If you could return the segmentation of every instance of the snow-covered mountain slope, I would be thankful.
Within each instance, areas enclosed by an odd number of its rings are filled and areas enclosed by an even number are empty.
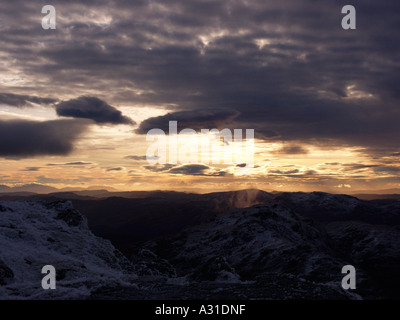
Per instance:
[[[94,236],[88,228],[86,218],[73,208],[69,201],[0,201],[0,299],[360,299],[399,298],[400,274],[400,227],[396,222],[399,216],[397,202],[369,202],[346,196],[314,193],[263,194],[259,196],[239,194],[231,202],[228,193],[220,197],[221,201],[212,203],[208,206],[201,201],[197,212],[205,217],[171,235],[159,236],[148,242],[126,240],[122,248],[130,262],[108,241]],[[354,265],[357,271],[357,291],[346,291],[341,287],[342,267],[348,264]],[[43,265],[53,265],[57,271],[57,290],[43,290],[41,285]],[[263,203],[250,207],[218,212],[211,210],[215,203],[228,208],[232,202],[242,204],[255,199]],[[162,223],[170,219],[170,224],[179,223],[180,214],[174,217],[175,211],[167,211],[165,219],[160,222],[153,219],[150,223]],[[108,215],[103,216],[105,222],[112,224],[116,213],[110,209]],[[181,213],[191,218],[193,206],[184,206]],[[154,210],[165,206],[164,202],[154,203]],[[139,218],[150,219],[139,212],[131,209]]]
[[[218,215],[213,221],[188,229],[173,241],[164,254],[169,254],[169,258],[172,264],[184,267],[183,261],[186,261],[187,266],[201,266],[214,259],[218,258],[225,261],[236,270],[244,280],[252,279],[266,270],[282,273],[292,273],[303,277],[312,276],[314,280],[323,280],[327,282],[337,277],[338,271],[346,262],[340,259],[333,259],[329,249],[322,240],[324,236],[319,229],[312,225],[312,221],[302,218],[289,209],[277,204],[266,204],[244,209],[238,209]],[[194,275],[198,274],[199,270],[193,270]]]
[[[399,289],[400,283],[400,228],[383,225],[373,225],[361,222],[345,222],[336,222],[326,225],[326,229],[329,241],[329,245],[342,255],[348,257],[354,266],[357,266],[364,271],[364,290],[368,295],[383,296],[398,299],[400,298],[400,293]]]
[[[61,201],[50,203],[36,201],[26,202],[9,202],[1,201],[0,206],[0,299],[77,299],[88,298],[93,291],[103,286],[134,286],[136,276],[132,273],[133,266],[109,241],[97,237],[88,229],[86,218],[74,209],[69,201]],[[40,284],[45,274],[41,274],[43,265],[51,265],[55,267],[57,275],[56,290],[44,290]]]
[[[150,242],[146,246],[161,257],[167,259],[177,270],[178,276],[186,275],[193,280],[257,281],[264,278],[273,279],[283,279],[288,274],[290,279],[289,283],[296,286],[305,281],[312,283],[302,297],[313,299],[321,289],[321,285],[325,287],[325,298],[341,296],[356,298],[362,296],[369,298],[396,297],[396,292],[389,287],[400,285],[398,269],[400,265],[400,229],[393,227],[354,221],[341,221],[320,223],[284,204],[280,200],[244,209],[238,209],[219,214],[211,221],[187,229],[177,236],[167,239]],[[356,267],[359,290],[354,292],[345,292],[341,287],[342,267],[349,264]],[[336,200],[323,198],[324,203],[330,204]],[[354,200],[350,198],[348,205],[353,204]],[[296,199],[305,203],[306,199]],[[292,290],[288,287],[288,297]]]
[[[376,224],[400,225],[400,201],[393,200],[386,203],[383,201],[369,201],[361,200],[351,196],[347,195],[332,194],[320,192],[305,193],[303,192],[295,192],[291,193],[278,193],[271,201],[275,203],[279,203],[294,210],[298,213],[306,216],[318,221],[328,222],[335,221],[348,221],[353,220],[366,222]]]

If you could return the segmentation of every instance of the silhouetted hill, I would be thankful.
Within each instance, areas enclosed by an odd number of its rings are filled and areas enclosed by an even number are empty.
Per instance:
[[[400,194],[355,194],[354,196],[360,199],[366,200],[370,200],[387,199],[395,199],[400,200]]]

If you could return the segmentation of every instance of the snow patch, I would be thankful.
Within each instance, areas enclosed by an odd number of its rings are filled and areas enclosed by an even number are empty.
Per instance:
[[[130,272],[131,264],[125,257],[114,248],[110,241],[95,236],[88,228],[86,218],[74,209],[70,201],[59,201],[52,203],[37,201],[20,202],[0,201],[0,261],[2,266],[0,276],[5,280],[0,282],[0,299],[80,299],[89,297],[92,291],[103,286],[135,286],[134,281],[137,277]],[[43,265],[53,265],[57,273],[56,290],[44,290],[41,286],[41,280],[45,275],[40,273]],[[5,277],[1,275],[8,270],[12,270],[12,276]]]

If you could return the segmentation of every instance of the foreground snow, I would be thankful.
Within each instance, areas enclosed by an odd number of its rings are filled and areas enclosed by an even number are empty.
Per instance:
[[[135,276],[129,271],[133,268],[128,260],[114,248],[111,242],[95,236],[88,228],[86,218],[74,209],[70,201],[49,203],[35,201],[29,202],[10,202],[0,201],[0,299],[80,299],[89,297],[93,291],[104,285],[111,286],[134,286]],[[44,276],[41,272],[43,265],[53,265],[57,272],[56,290],[44,290],[41,285],[41,281]]]

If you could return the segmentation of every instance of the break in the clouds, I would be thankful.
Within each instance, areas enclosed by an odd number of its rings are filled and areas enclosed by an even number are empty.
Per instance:
[[[83,120],[56,120],[40,122],[36,121],[18,120],[0,120],[0,156],[7,157],[11,156],[16,157],[30,157],[46,155],[66,155],[72,152],[74,143],[78,138],[86,129],[88,124]]]
[[[121,112],[104,101],[96,97],[83,96],[78,98],[60,102],[56,106],[56,111],[59,116],[69,117],[90,119],[94,121],[99,124],[136,124],[133,120],[121,114]]]
[[[44,104],[52,104],[58,101],[57,99],[49,98],[38,97],[38,96],[23,95],[8,93],[0,93],[0,104],[2,104],[15,107],[23,107],[28,105],[32,103],[41,105]]]

